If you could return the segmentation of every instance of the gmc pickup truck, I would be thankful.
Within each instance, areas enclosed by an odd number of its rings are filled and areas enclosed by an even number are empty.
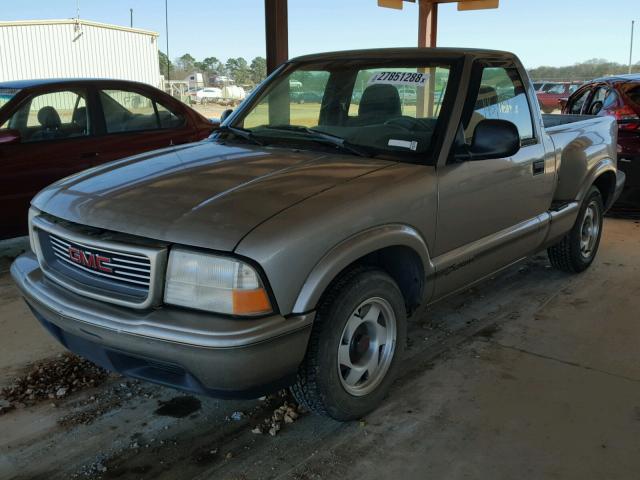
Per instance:
[[[383,49],[320,54],[297,58],[283,64],[234,112],[227,111],[218,129],[209,140],[130,157],[68,177],[41,191],[33,200],[29,216],[31,251],[21,256],[12,265],[11,273],[38,321],[68,349],[116,372],[184,390],[216,396],[254,396],[289,385],[297,399],[311,410],[341,420],[357,419],[379,405],[397,375],[405,346],[408,317],[421,315],[429,305],[546,248],[552,266],[574,273],[583,272],[596,258],[605,214],[624,186],[624,175],[616,169],[616,123],[614,118],[561,115],[541,117],[528,75],[514,54],[494,51],[447,49]],[[316,101],[298,103],[299,91],[323,92]]]

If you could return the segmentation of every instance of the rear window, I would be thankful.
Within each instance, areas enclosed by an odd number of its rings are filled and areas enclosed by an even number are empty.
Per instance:
[[[640,105],[640,83],[632,84],[623,85],[622,89],[625,95],[630,101],[636,105]]]

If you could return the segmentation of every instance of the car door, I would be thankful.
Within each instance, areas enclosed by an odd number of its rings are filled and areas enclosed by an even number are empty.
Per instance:
[[[471,86],[459,133],[459,141],[469,143],[479,122],[486,119],[500,119],[510,121],[517,126],[521,140],[521,148],[513,157],[485,160],[456,162],[453,155],[446,165],[438,168],[438,190],[439,200],[435,247],[433,252],[437,273],[435,296],[440,297],[501,268],[533,252],[542,242],[543,230],[539,216],[549,209],[555,183],[553,148],[548,137],[544,136],[541,126],[535,123],[529,98],[535,98],[532,88],[527,96],[528,89],[518,68],[513,65],[475,64]]]
[[[189,124],[185,115],[170,106],[163,104],[151,94],[147,92],[130,88],[115,87],[97,89],[97,101],[100,109],[99,142],[100,156],[103,161],[118,159],[147,151],[158,149],[189,142],[194,140],[195,131]]]
[[[587,85],[577,90],[569,99],[566,106],[563,110],[564,113],[578,115],[583,114],[584,108],[589,105],[589,100],[592,92],[593,86]]]
[[[9,115],[0,130],[9,129],[19,132],[20,137],[19,141],[0,145],[0,203],[3,212],[0,230],[0,238],[27,234],[27,212],[31,198],[41,189],[57,180],[92,166],[95,156],[92,115],[87,97],[87,89],[80,87],[41,90],[26,97]]]

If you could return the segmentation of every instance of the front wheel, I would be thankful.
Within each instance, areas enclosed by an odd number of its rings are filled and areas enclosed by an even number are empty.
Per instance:
[[[604,207],[600,191],[595,187],[591,187],[581,207],[575,224],[570,232],[557,244],[548,249],[548,254],[551,264],[557,269],[573,273],[578,273],[587,269],[593,261],[598,251],[602,232]]]
[[[396,376],[399,363],[406,341],[406,311],[403,297],[396,283],[383,271],[370,268],[358,268],[347,273],[338,280],[324,297],[319,306],[305,359],[299,370],[297,382],[291,390],[298,401],[310,410],[343,421],[360,418],[375,409],[383,400]]]

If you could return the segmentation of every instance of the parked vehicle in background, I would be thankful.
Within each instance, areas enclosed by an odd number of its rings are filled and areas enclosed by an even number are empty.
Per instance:
[[[32,250],[12,263],[12,276],[38,319],[64,346],[111,370],[188,391],[220,396],[255,396],[288,385],[305,408],[341,420],[359,419],[381,403],[402,367],[408,317],[422,308],[545,248],[554,267],[573,273],[586,271],[597,255],[605,213],[624,185],[624,174],[616,170],[616,123],[610,118],[552,115],[542,119],[526,71],[512,53],[478,50],[409,48],[334,52],[289,60],[221,124],[220,130],[208,141],[130,159],[60,181],[35,196],[30,213]],[[323,85],[321,104],[297,104],[288,81],[302,73],[309,88]],[[417,104],[402,104],[400,88],[417,88]],[[351,101],[358,85],[364,86],[357,105]]]
[[[623,207],[640,208],[640,75],[633,74],[601,78],[590,81],[575,92],[568,100],[563,110],[564,114],[575,114],[605,116],[612,116],[616,118],[618,125],[618,168],[626,173],[627,178],[625,188],[615,207]]]
[[[206,138],[214,127],[209,120],[169,95],[146,84],[116,80],[78,79],[55,79],[6,82],[0,84],[0,201],[2,211],[0,226],[0,239],[27,234],[27,213],[30,200],[39,190],[58,179],[97,165],[127,156],[174,145],[192,142]]]
[[[202,104],[207,103],[215,103],[220,102],[223,96],[222,89],[215,87],[208,87],[196,91],[195,95],[195,99],[196,103]]]
[[[246,98],[246,94],[245,89],[241,87],[236,85],[227,85],[222,88],[222,103],[229,105],[237,105],[241,102]]]
[[[558,82],[556,83],[548,83],[542,86],[536,95],[541,109],[544,113],[551,113],[556,110],[560,110],[561,106],[560,101],[569,97],[579,87],[580,83],[564,82]]]

